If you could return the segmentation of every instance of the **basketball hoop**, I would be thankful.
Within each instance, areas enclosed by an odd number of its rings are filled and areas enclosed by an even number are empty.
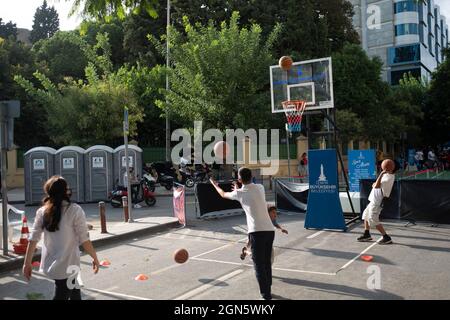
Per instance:
[[[283,101],[282,104],[287,120],[287,130],[290,132],[301,132],[301,126],[302,116],[306,108],[306,101],[300,100],[292,100],[290,101]]]

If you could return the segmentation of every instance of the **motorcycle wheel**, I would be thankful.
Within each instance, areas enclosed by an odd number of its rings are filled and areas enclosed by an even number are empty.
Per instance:
[[[173,184],[165,184],[165,189],[169,191],[172,190],[173,186]]]
[[[185,185],[186,187],[191,188],[193,187],[195,183],[193,179],[188,178],[185,183]]]
[[[154,197],[150,197],[145,199],[145,203],[150,207],[150,206],[154,206],[156,203],[156,198]]]

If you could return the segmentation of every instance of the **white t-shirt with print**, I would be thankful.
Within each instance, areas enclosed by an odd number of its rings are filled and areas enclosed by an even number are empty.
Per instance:
[[[248,229],[248,233],[263,231],[273,231],[275,230],[267,210],[267,206],[265,198],[265,191],[263,185],[250,183],[250,184],[245,185],[241,188],[229,193],[226,193],[226,197],[231,200],[235,200],[239,201],[246,215]]]

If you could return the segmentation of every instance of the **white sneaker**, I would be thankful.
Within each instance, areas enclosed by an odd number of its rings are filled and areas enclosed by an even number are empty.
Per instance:
[[[136,204],[132,207],[136,209],[142,208],[143,207],[138,204]]]

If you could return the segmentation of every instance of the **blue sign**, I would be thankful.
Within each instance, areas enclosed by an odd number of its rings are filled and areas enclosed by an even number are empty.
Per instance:
[[[309,189],[307,211],[305,221],[305,228],[346,230],[345,220],[343,214],[339,196],[337,169],[337,157],[335,149],[328,149],[324,150],[308,150],[309,162]]]
[[[376,179],[375,150],[351,150],[348,154],[348,164],[349,172],[350,192],[360,192],[360,179]]]
[[[411,166],[415,165],[415,156],[416,150],[414,149],[408,149],[408,164]]]

